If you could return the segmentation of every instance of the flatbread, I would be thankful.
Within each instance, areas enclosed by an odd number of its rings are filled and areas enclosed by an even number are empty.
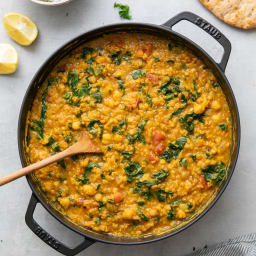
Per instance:
[[[206,7],[216,16],[220,19],[229,24],[233,26],[238,27],[243,29],[247,29],[256,28],[256,0],[200,0],[202,4]]]

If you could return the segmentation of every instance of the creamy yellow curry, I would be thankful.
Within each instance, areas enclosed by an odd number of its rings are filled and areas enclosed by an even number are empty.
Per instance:
[[[81,155],[68,158],[37,171],[35,175],[42,189],[50,201],[58,205],[63,214],[79,225],[118,236],[139,236],[151,233],[158,233],[176,226],[189,217],[211,197],[227,174],[232,143],[232,120],[227,102],[220,86],[210,69],[189,50],[169,40],[148,35],[123,33],[107,35],[90,42],[71,53],[61,61],[50,74],[36,96],[28,119],[29,137],[27,151],[32,164],[67,148],[78,140],[82,132],[86,130],[90,133],[91,138],[101,144],[104,153],[100,155]]]

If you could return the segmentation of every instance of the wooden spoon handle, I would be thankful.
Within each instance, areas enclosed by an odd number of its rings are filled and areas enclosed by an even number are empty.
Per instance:
[[[28,166],[16,172],[10,174],[2,178],[0,178],[0,186],[4,185],[19,178],[28,174],[34,171],[35,170],[40,169],[53,163],[63,159],[65,157],[73,155],[75,153],[70,149],[72,148],[69,148],[65,150],[47,158],[43,160]]]

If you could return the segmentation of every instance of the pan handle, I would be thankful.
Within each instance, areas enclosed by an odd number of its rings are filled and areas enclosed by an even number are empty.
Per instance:
[[[220,44],[221,44],[224,49],[224,53],[223,55],[220,63],[217,63],[222,71],[225,72],[226,67],[228,62],[231,50],[231,44],[230,42],[218,29],[202,18],[190,12],[183,12],[175,16],[162,25],[173,28],[172,27],[179,22],[183,20],[186,20],[196,25],[200,28],[207,32],[210,35]]]
[[[67,256],[73,256],[77,254],[85,249],[94,243],[95,241],[84,238],[84,241],[76,247],[74,248],[70,248],[65,245],[56,239],[52,236],[46,231],[35,221],[33,217],[34,213],[36,207],[39,202],[35,195],[33,194],[32,194],[26,214],[25,219],[27,226],[43,241],[57,251]]]

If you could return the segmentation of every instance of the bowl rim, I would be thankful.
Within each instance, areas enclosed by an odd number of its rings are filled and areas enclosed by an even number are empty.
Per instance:
[[[58,0],[55,2],[51,2],[39,0],[30,0],[31,2],[44,6],[57,6],[65,4],[70,2],[73,0]]]

